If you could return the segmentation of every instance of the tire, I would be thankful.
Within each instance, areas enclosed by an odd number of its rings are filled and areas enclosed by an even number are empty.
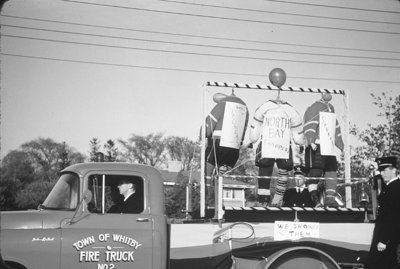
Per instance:
[[[295,247],[282,250],[272,255],[265,260],[259,263],[256,269],[339,269],[341,268],[329,255],[324,252],[314,248],[306,247]]]

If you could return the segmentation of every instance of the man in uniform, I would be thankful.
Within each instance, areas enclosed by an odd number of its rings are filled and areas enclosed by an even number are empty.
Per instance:
[[[296,186],[287,190],[286,191],[283,198],[283,207],[314,207],[315,205],[311,198],[309,191],[305,185],[305,175],[307,171],[305,167],[300,165],[294,167],[294,174]]]
[[[376,219],[370,251],[365,264],[365,269],[378,269],[382,268],[389,269],[400,268],[396,255],[397,247],[400,241],[400,180],[397,174],[397,157],[384,157],[377,159],[378,169],[384,181],[383,187],[378,199],[379,206],[377,219]]]
[[[133,182],[128,179],[122,178],[118,184],[118,189],[122,199],[120,199],[118,203],[114,204],[108,211],[108,213],[140,213],[144,210],[144,205],[143,198],[138,196],[136,193],[136,186]]]

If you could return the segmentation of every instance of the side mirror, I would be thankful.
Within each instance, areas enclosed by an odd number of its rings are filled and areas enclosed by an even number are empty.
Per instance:
[[[93,197],[93,195],[91,191],[90,190],[86,190],[83,195],[83,200],[84,200],[86,204],[90,203]]]
[[[92,200],[93,196],[91,191],[90,190],[86,190],[83,194],[82,198],[77,206],[74,214],[69,222],[68,222],[70,225],[75,223],[79,221],[80,219],[77,218],[77,214],[81,209],[82,207],[83,209],[83,205],[84,201],[87,205]],[[84,210],[82,209],[82,213]]]

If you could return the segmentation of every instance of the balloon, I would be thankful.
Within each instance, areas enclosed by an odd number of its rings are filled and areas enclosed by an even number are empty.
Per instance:
[[[275,86],[279,88],[285,83],[286,79],[286,74],[284,70],[280,68],[274,68],[269,74],[269,79],[271,83]]]
[[[220,93],[215,93],[213,96],[213,101],[216,103],[218,103],[222,101],[222,99],[226,98],[227,96],[226,94]]]
[[[326,102],[328,102],[332,100],[332,95],[329,93],[323,93],[322,95],[322,99]]]

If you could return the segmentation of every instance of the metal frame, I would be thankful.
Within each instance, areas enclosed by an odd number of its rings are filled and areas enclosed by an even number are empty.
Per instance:
[[[343,95],[344,99],[344,121],[343,126],[344,126],[342,134],[343,135],[344,147],[345,177],[345,183],[347,183],[345,188],[346,200],[346,208],[352,208],[351,185],[350,150],[350,144],[349,133],[350,129],[349,106],[349,96],[348,92],[343,90],[311,88],[293,87],[285,87],[277,88],[276,86],[256,84],[235,83],[227,82],[214,82],[208,81],[203,86],[203,116],[201,137],[202,135],[201,144],[201,168],[200,191],[200,217],[205,217],[205,122],[207,113],[206,108],[207,89],[211,87],[216,88],[244,89],[253,90],[264,90],[287,91],[292,92],[315,93],[326,93]],[[222,209],[222,195],[219,195],[218,203],[221,204],[220,206]]]

